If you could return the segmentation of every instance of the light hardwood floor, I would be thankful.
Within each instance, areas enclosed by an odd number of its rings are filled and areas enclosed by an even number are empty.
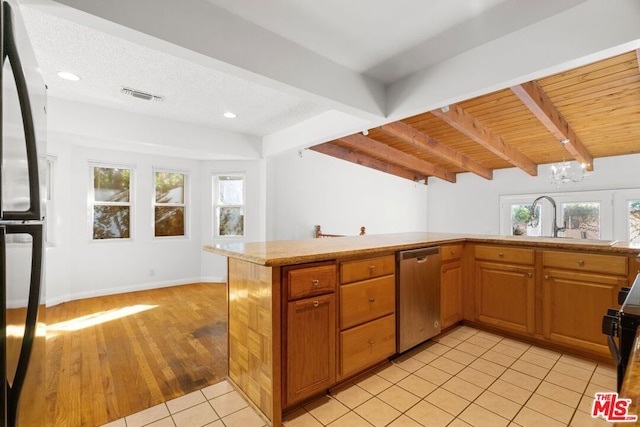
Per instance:
[[[227,374],[227,312],[226,285],[202,283],[78,300],[47,308],[47,397],[49,426],[85,427],[98,426],[221,381]]]

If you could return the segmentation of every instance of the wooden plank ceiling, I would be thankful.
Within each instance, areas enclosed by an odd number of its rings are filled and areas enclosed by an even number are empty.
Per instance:
[[[428,177],[436,177],[454,183],[457,173],[471,172],[486,179],[492,179],[494,169],[517,167],[533,177],[537,175],[537,166],[541,164],[575,160],[593,170],[593,158],[640,153],[640,51],[633,51],[618,56],[534,81],[529,82],[368,130],[368,134],[359,133],[311,147],[312,150],[411,180],[427,182]]]

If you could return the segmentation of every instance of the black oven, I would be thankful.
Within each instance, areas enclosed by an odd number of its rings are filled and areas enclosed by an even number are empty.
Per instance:
[[[628,362],[630,357],[638,326],[640,326],[640,273],[636,278],[631,288],[622,288],[618,296],[618,301],[621,306],[619,310],[613,309],[609,309],[607,314],[603,317],[602,328],[602,332],[607,335],[609,347],[613,358],[617,366],[617,390],[619,393]],[[616,344],[616,336],[618,343]]]

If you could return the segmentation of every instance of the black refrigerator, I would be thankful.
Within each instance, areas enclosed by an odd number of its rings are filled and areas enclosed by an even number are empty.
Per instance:
[[[46,391],[45,358],[46,336],[44,287],[44,261],[46,238],[45,218],[49,167],[47,163],[45,142],[46,136],[46,89],[22,20],[18,0],[2,0],[1,16],[2,62],[0,109],[2,116],[0,132],[0,248],[0,326],[2,330],[0,337],[0,368],[5,384],[0,390],[1,413],[0,420],[3,426],[46,426]]]

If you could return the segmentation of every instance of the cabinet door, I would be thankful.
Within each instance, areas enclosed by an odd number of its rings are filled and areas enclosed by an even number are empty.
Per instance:
[[[618,307],[617,295],[620,288],[626,285],[626,277],[603,275],[592,273],[579,273],[574,271],[547,269],[543,271],[543,335],[549,340],[607,356],[610,354],[607,344],[606,336],[601,332],[602,317],[610,307]]]
[[[476,300],[476,320],[498,327],[523,333],[534,334],[534,268],[502,264],[477,262],[475,272]]]
[[[462,319],[461,300],[462,271],[460,262],[451,262],[441,265],[441,327],[444,329],[456,323]]]
[[[336,376],[336,298],[334,293],[317,297],[288,303],[287,325],[286,360],[286,407],[291,405],[326,389],[334,384]]]

